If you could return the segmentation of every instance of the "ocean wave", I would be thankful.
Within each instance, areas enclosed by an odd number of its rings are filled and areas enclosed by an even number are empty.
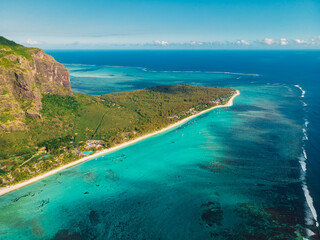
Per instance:
[[[89,67],[101,66],[113,68],[135,68],[145,72],[150,72],[157,73],[155,72],[172,73],[198,73],[225,74],[243,76],[252,76],[257,77],[261,76],[260,74],[252,73],[240,73],[224,71],[201,71],[197,70],[191,71],[185,70],[187,71],[177,70],[164,71],[158,70],[160,71],[154,70],[149,70],[149,69],[145,67],[134,66],[130,66],[112,65],[100,65],[80,64],[74,64],[66,63],[63,65],[70,66],[91,66]],[[242,77],[239,77],[236,79],[240,79]]]
[[[303,88],[298,85],[293,85],[296,87],[300,89],[301,91],[301,97],[304,98],[306,91],[302,89]]]
[[[303,133],[303,140],[308,140],[307,130],[304,128],[302,129]]]
[[[303,151],[303,156],[306,160],[307,158],[306,149],[305,151],[304,147],[302,147]]]
[[[306,176],[305,178],[307,168],[306,165],[306,159],[304,156],[304,154],[302,154],[299,158],[299,162],[301,166],[302,171],[301,175],[302,187],[306,201],[307,206],[308,208],[305,213],[306,214],[306,218],[305,220],[307,225],[312,225],[315,223],[317,227],[319,227],[318,218],[316,210],[313,203],[313,199],[310,194],[308,187],[306,183]],[[309,232],[309,236],[313,235],[312,232]]]
[[[92,66],[93,67],[98,65],[86,64],[75,64],[67,63],[63,63],[63,65],[68,66]]]
[[[301,167],[301,170],[302,168],[303,172],[306,172],[307,168],[306,165],[306,161],[304,160],[306,160],[303,155],[302,153],[301,156],[299,158],[299,163]],[[304,180],[304,176],[301,176],[301,180]]]
[[[307,135],[305,134],[302,139],[306,141],[308,141],[309,140]]]
[[[221,74],[237,75],[244,76],[253,76],[257,77],[261,75],[260,74],[248,73],[238,73],[234,72],[212,71],[202,71],[196,70],[192,71],[188,70],[184,71],[180,70],[169,70],[171,71],[166,70],[160,71],[162,70],[156,71],[158,70],[150,70],[146,68],[140,68],[143,71],[148,72],[152,72],[157,73],[155,72],[170,73],[204,73]],[[241,78],[236,78],[239,79]],[[138,68],[140,67],[136,67]]]
[[[103,65],[101,66],[107,67],[122,68],[133,68],[142,70],[146,68],[145,67],[133,66],[118,65]]]
[[[313,203],[313,199],[310,194],[310,193],[306,184],[303,184],[302,189],[303,187],[303,191],[307,202],[307,204],[311,212],[313,218],[315,222],[317,227],[319,227],[319,224],[317,218],[317,213]],[[311,218],[311,216],[308,217]]]
[[[307,165],[305,159],[302,157],[298,158],[301,159],[299,161],[302,171],[305,171],[303,172],[307,171]],[[304,180],[304,178],[301,178],[301,180]]]
[[[306,224],[310,226],[315,224],[317,228],[318,226],[319,228],[318,218],[316,210],[313,203],[313,199],[310,194],[306,181],[307,163],[306,161],[308,158],[306,150],[304,146],[303,145],[301,154],[298,158],[299,163],[301,167],[301,172],[300,176],[302,188],[306,201],[306,209],[305,214],[306,214],[305,218]],[[304,134],[303,140],[308,140],[307,131],[307,127],[309,123],[309,122],[305,117],[304,122],[304,124],[302,128],[303,136]],[[313,236],[314,234],[315,233],[310,230],[308,228],[306,232],[308,236]]]
[[[307,228],[306,229],[306,233],[308,237],[314,236],[316,234],[314,232]],[[309,239],[303,238],[303,240],[307,240]]]

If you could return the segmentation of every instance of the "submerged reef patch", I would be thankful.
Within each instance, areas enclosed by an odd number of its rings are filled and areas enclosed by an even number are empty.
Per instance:
[[[205,204],[200,205],[203,210],[201,217],[201,218],[207,225],[211,227],[215,225],[221,225],[221,223],[223,219],[223,212],[222,210],[219,202],[209,202]]]

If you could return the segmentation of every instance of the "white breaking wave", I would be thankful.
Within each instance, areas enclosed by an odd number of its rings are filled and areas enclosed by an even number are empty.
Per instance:
[[[307,130],[304,128],[302,129],[303,133],[304,137],[303,135],[303,140],[308,140]]]
[[[299,156],[299,162],[301,166],[301,169],[305,172],[306,172],[306,168],[307,170],[306,166],[305,157],[304,159],[303,154],[300,158]],[[301,178],[301,180],[304,180],[304,178]]]
[[[316,210],[314,206],[312,196],[311,198],[310,192],[307,185],[306,180],[307,163],[306,161],[308,157],[307,158],[307,153],[305,148],[303,145],[301,155],[298,159],[301,167],[301,176],[300,176],[302,187],[306,201],[306,210],[305,215],[306,213],[306,218],[305,220],[307,225],[312,225],[315,223],[317,227],[319,227],[318,218]],[[307,131],[307,129],[309,122],[305,117],[304,122],[304,124],[302,130],[304,137],[303,135],[303,140],[306,141],[308,140]],[[309,237],[315,234],[311,231],[312,230],[307,229],[306,232]],[[302,90],[302,97],[304,96],[305,92],[299,85],[294,85]]]
[[[304,98],[306,91],[302,89],[303,88],[298,85],[293,85],[296,87],[300,89],[302,93],[301,92],[301,97]]]
[[[307,168],[306,165],[306,159],[304,155],[305,153],[300,156],[299,158],[299,162],[301,166],[302,171],[301,176],[302,183],[302,187],[306,201],[307,206],[310,210],[310,212],[308,211],[306,211],[306,221],[307,225],[312,225],[314,220],[317,227],[319,227],[318,218],[316,210],[313,203],[313,200],[310,194],[306,181],[305,177]],[[308,233],[309,236],[314,235],[309,232]],[[311,216],[310,214],[311,212]]]
[[[312,215],[314,220],[315,220],[317,228],[318,226],[319,228],[319,224],[317,220],[317,213],[313,204],[313,200],[311,196],[310,197],[310,193],[306,184],[303,184],[302,189],[303,187],[304,194],[306,198],[307,203]]]
[[[311,236],[315,235],[315,233],[309,229],[306,229],[307,235],[308,236],[310,237]],[[308,239],[303,237],[303,240],[308,240]]]
[[[240,79],[242,75],[243,76],[252,76],[257,77],[261,76],[260,74],[250,73],[238,73],[234,72],[210,71],[201,71],[197,70],[193,71],[188,70],[184,71],[177,70],[167,71],[163,70],[165,71],[149,70],[148,68],[144,67],[129,66],[113,65],[100,65],[104,67],[117,68],[133,68],[138,69],[144,72],[151,72],[156,73],[154,72],[173,73],[201,73],[222,74],[237,75],[241,76],[236,79]],[[94,67],[99,65],[83,64],[69,64],[67,63],[63,65],[70,66],[85,66]]]
[[[305,149],[303,148],[302,147],[303,151],[303,155],[305,159],[307,159],[307,155]]]
[[[62,63],[63,65],[68,66],[96,66],[98,65],[86,64],[76,64],[66,63]]]
[[[257,77],[261,75],[260,74],[248,73],[242,73],[230,72],[212,71],[202,71],[196,70],[192,71],[188,70],[184,71],[180,70],[169,70],[171,71],[166,70],[160,71],[162,70],[149,70],[146,68],[140,68],[142,71],[149,72],[154,72],[171,73],[203,73],[220,74],[228,74],[232,75],[247,76],[253,76]],[[138,68],[140,67],[136,67]]]

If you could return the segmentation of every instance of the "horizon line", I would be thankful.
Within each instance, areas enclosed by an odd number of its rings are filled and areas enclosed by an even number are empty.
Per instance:
[[[268,48],[270,49],[264,48],[233,48],[218,48],[214,49],[210,48],[202,48],[204,49],[196,48],[161,48],[109,48],[103,48],[99,49],[91,48],[81,48],[77,49],[69,48],[44,48],[36,47],[45,50],[57,50],[78,51],[100,51],[102,50],[107,51],[105,50],[112,51],[124,51],[128,50],[133,51],[141,51],[145,50],[152,51],[258,51],[256,50],[263,51],[320,51],[320,48],[289,48],[285,49],[281,48]]]

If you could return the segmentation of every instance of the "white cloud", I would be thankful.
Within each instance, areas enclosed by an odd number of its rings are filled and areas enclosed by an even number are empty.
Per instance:
[[[314,38],[312,38],[311,41],[311,45],[320,45],[320,36]]]
[[[38,41],[36,41],[34,40],[28,39],[27,41],[26,39],[26,43],[29,45],[33,45],[42,44]]]
[[[192,45],[199,45],[200,46],[204,44],[201,42],[193,41],[189,43]]]
[[[265,38],[265,39],[259,41],[259,42],[267,45],[271,45],[276,43],[277,42],[273,39],[269,38]]]
[[[320,45],[320,36],[319,36],[315,38],[313,38],[310,40],[299,39],[295,39],[294,42],[300,45]]]
[[[278,45],[285,46],[289,45],[289,40],[288,40],[285,38],[280,38],[280,40],[270,38],[266,38],[262,40],[258,40],[255,42],[267,45]]]
[[[289,42],[288,41],[286,38],[281,38],[280,41],[280,45],[284,46],[288,45]]]
[[[155,40],[154,43],[156,45],[166,46],[170,44],[166,41]]]
[[[309,44],[309,42],[305,40],[299,39],[295,39],[294,41],[298,44]]]
[[[240,40],[236,41],[237,46],[238,45],[242,45],[249,46],[250,44],[250,43],[244,40]]]

